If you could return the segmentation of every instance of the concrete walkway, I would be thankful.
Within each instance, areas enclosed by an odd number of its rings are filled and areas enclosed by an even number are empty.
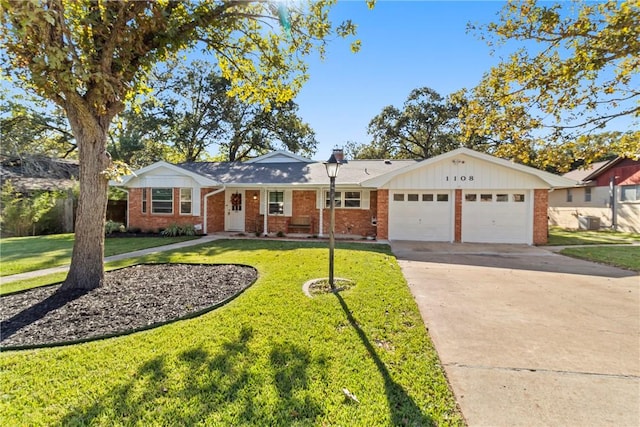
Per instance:
[[[562,256],[541,248],[515,245],[450,244],[404,242],[393,242],[392,247],[420,310],[463,414],[470,426],[640,426],[640,276],[632,272]]]
[[[224,238],[224,236],[216,235],[208,235],[200,238],[167,245],[154,247],[107,257],[105,257],[104,262],[116,261],[177,249],[202,244],[219,239]],[[28,272],[2,277],[0,277],[0,284],[4,284],[20,280],[24,280],[56,273],[67,272],[69,269],[69,265],[56,267]]]

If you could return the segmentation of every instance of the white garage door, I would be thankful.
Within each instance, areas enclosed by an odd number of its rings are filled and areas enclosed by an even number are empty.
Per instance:
[[[395,190],[390,193],[389,210],[389,240],[438,241],[452,241],[453,205],[453,197],[449,191],[403,191]]]
[[[462,209],[462,242],[510,243],[517,243],[532,244],[532,216],[530,212],[531,203],[528,190],[516,191],[476,190],[463,192]]]

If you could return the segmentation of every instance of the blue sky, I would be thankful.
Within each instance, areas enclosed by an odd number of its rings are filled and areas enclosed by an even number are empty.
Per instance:
[[[427,86],[445,96],[464,87],[472,88],[479,82],[484,72],[498,62],[498,58],[490,55],[490,48],[474,34],[467,34],[466,27],[469,22],[482,24],[494,21],[503,3],[494,1],[378,1],[373,11],[368,9],[364,0],[352,1],[341,1],[332,9],[331,18],[335,23],[350,18],[358,25],[358,37],[362,42],[360,53],[352,54],[349,48],[349,41],[335,40],[330,44],[324,63],[314,57],[310,61],[310,79],[296,99],[300,115],[315,131],[319,143],[314,157],[319,160],[326,160],[335,146],[341,147],[348,141],[363,143],[371,142],[367,132],[368,122],[390,104],[400,108],[412,89]]]

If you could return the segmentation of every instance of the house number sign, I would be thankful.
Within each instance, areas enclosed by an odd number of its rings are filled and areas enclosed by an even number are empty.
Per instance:
[[[474,176],[472,175],[463,175],[459,176],[446,176],[446,181],[474,181]]]

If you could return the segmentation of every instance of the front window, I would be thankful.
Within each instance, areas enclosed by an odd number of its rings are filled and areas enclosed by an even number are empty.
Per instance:
[[[352,192],[348,191],[344,193],[344,207],[347,208],[360,208],[361,204],[361,193],[358,191],[354,191]]]
[[[567,189],[566,196],[566,202],[572,202],[573,197],[572,196],[572,191],[571,189]]]
[[[191,214],[192,210],[192,193],[190,188],[180,188],[180,214]]]
[[[280,215],[284,214],[284,191],[270,191],[269,194],[269,207],[268,207],[270,215]]]
[[[361,191],[347,191],[343,192],[339,191],[335,191],[335,208],[361,208]],[[328,190],[325,194],[325,207],[330,209],[330,193]]]
[[[159,214],[169,214],[173,213],[173,188],[154,188],[151,193],[152,199],[152,213]]]
[[[337,191],[335,192],[334,207],[338,208],[342,206],[342,192]],[[325,206],[326,208],[330,208],[330,193],[328,190],[325,194]]]
[[[620,192],[620,200],[628,202],[635,201],[640,201],[640,185],[622,185]]]
[[[585,187],[585,194],[584,198],[585,202],[591,202],[592,191],[591,187]]]

